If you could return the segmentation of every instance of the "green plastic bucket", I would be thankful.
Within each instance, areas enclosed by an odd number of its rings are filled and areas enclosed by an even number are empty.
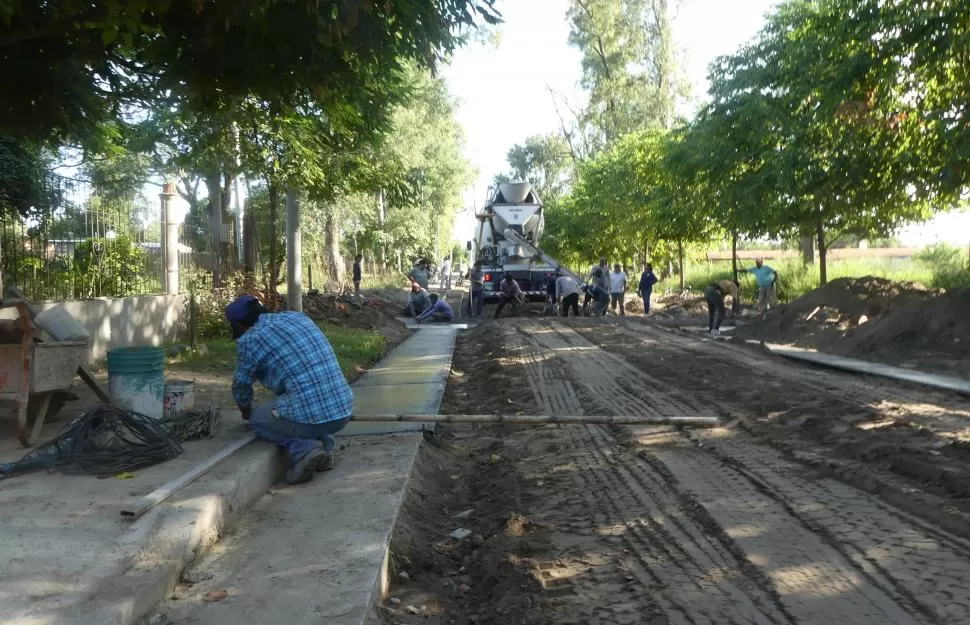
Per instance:
[[[119,407],[135,411],[153,418],[160,419],[163,415],[163,399],[165,383],[164,369],[165,359],[165,349],[158,347],[130,347],[110,349],[107,354],[108,385],[113,404]]]

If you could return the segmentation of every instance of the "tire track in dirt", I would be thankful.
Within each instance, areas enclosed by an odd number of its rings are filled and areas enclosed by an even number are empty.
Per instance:
[[[877,408],[897,415],[953,439],[970,441],[970,405],[963,399],[951,393],[924,388],[915,388],[907,384],[870,377],[836,373],[824,369],[794,364],[779,358],[767,358],[736,346],[712,341],[703,341],[646,325],[635,329],[622,325],[615,325],[611,330],[633,340],[642,341],[647,340],[658,344],[673,345],[690,352],[705,360],[715,361],[721,366],[736,367],[741,366],[757,373],[764,383],[772,383],[779,388],[794,385],[814,394],[824,393],[835,400],[867,409]]]
[[[750,476],[688,446],[656,451],[651,457],[669,471],[674,479],[689,482],[707,511],[775,583],[787,608],[801,621],[925,623],[930,622],[961,622],[951,619],[962,614],[963,604],[952,589],[941,590],[935,597],[925,595],[931,587],[947,578],[938,578],[940,567],[921,580],[888,578],[885,568],[852,555],[858,551],[859,525],[837,528],[816,533],[818,526],[759,487]],[[561,357],[556,360],[568,369],[592,404],[615,413],[635,411],[644,401],[655,399],[650,413],[680,410],[685,404],[704,409],[688,395],[669,402],[670,395],[631,398],[631,388],[650,388],[656,381],[628,365],[616,369],[617,357],[597,349],[573,331],[558,327],[552,332],[526,332],[546,353],[551,350]],[[815,503],[826,502],[826,508],[843,505],[843,501],[832,501],[827,490],[819,489],[805,496]],[[772,529],[773,537],[750,530],[752,513],[759,512],[758,525]],[[880,524],[888,512],[883,508],[861,512],[860,524],[873,514]],[[624,491],[624,481],[602,485],[601,492]],[[850,488],[841,495],[854,501],[867,496]],[[921,532],[905,522],[894,530]],[[930,601],[943,602],[943,611],[929,608]],[[961,558],[953,552],[943,554],[946,562]],[[793,481],[792,477],[777,476],[782,485]],[[632,474],[631,463],[625,463],[627,474]],[[622,375],[602,375],[619,369]]]
[[[714,433],[695,432],[694,437],[705,442],[708,453],[734,467],[759,487],[762,492],[778,501],[805,524],[824,536],[887,592],[900,594],[924,614],[942,623],[970,623],[970,542],[950,535],[916,520],[868,495],[835,480],[827,479],[812,481],[795,478],[804,468],[785,460],[775,450],[734,438],[720,438]]]
[[[599,528],[611,526],[610,515],[597,502],[587,484],[575,467],[551,466],[542,471],[535,467],[543,476],[541,496],[545,499],[552,493],[565,495],[556,505],[545,505],[529,514],[534,521],[554,527],[556,532],[564,535],[557,542],[570,545],[555,560],[538,562],[538,578],[546,591],[545,596],[559,616],[557,623],[583,625],[596,622],[605,625],[635,625],[641,623],[666,624],[667,620],[659,610],[654,598],[615,556],[617,542],[626,543],[611,532],[602,532]],[[546,414],[582,414],[581,404],[568,379],[561,377],[555,368],[546,366],[543,353],[512,330],[504,335],[506,346],[518,356],[537,400]],[[550,446],[567,447],[566,434],[571,428],[547,429]],[[570,447],[570,457],[576,458],[578,454]]]
[[[568,449],[579,470],[574,472],[574,492],[585,493],[584,509],[594,511],[590,515],[598,525],[582,527],[586,531],[615,531],[627,550],[623,561],[624,577],[603,580],[605,591],[615,587],[616,582],[639,585],[639,593],[653,597],[665,614],[664,622],[687,625],[746,624],[773,625],[793,622],[773,598],[773,590],[765,585],[764,578],[745,576],[746,563],[736,558],[732,551],[712,538],[704,528],[681,511],[678,492],[659,480],[635,476],[629,466],[617,464],[609,448],[617,444],[609,432],[600,428],[570,428],[559,429],[569,440]],[[532,341],[529,333],[506,337],[515,353],[528,354],[525,365],[532,380],[570,380],[570,374],[560,358],[550,359],[544,356],[555,352]],[[573,389],[560,395],[559,401],[570,401],[569,412],[582,414],[583,406]],[[630,392],[624,397],[644,410],[652,410],[650,404],[639,400]],[[596,374],[588,382],[595,384],[609,384],[609,371],[606,377]],[[576,582],[557,580],[555,591],[560,591]],[[683,411],[684,405],[676,396],[671,403],[674,410]],[[636,615],[629,612],[617,617],[621,623]],[[522,349],[523,343],[534,345],[532,349]],[[619,605],[630,605],[622,600]]]

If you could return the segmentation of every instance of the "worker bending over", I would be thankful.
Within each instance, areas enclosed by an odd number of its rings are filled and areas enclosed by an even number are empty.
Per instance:
[[[560,314],[564,317],[568,316],[569,309],[573,310],[573,316],[580,316],[579,305],[580,286],[577,280],[571,276],[563,275],[561,270],[557,270],[557,278],[555,282],[555,290],[556,288],[555,300],[559,305]]]
[[[732,314],[737,317],[740,307],[740,301],[738,295],[738,287],[735,282],[728,280],[723,280],[712,283],[705,289],[704,294],[709,314],[709,327],[708,332],[715,336],[719,334],[720,327],[725,317],[725,303],[724,298],[729,295],[732,299]]]
[[[506,275],[500,283],[499,301],[493,318],[498,319],[506,304],[511,303],[513,308],[513,316],[518,316],[518,305],[524,303],[525,297],[518,284],[510,275]]]
[[[429,320],[437,322],[450,322],[454,320],[454,315],[452,307],[442,299],[440,299],[438,293],[432,293],[429,297],[431,305],[422,313],[417,318],[417,322],[420,323]]]
[[[334,434],[343,429],[351,417],[353,397],[331,346],[322,332],[306,314],[295,312],[270,313],[253,295],[243,295],[228,305],[224,313],[232,328],[232,338],[237,341],[237,364],[232,386],[232,393],[244,419],[256,435],[283,448],[288,453],[289,462],[285,477],[288,484],[296,484],[310,480],[315,472],[334,468]],[[253,385],[257,380],[276,395],[275,399],[252,408]]]

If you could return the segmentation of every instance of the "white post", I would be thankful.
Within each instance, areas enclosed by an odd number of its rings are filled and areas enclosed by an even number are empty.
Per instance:
[[[300,208],[296,190],[288,186],[286,194],[287,259],[287,307],[289,311],[302,312],[302,270],[300,220]]]
[[[178,224],[172,216],[173,205],[176,195],[174,182],[163,185],[163,191],[160,195],[161,201],[161,225],[163,276],[163,282],[166,294],[176,296],[179,292],[179,264],[178,245],[179,241]]]

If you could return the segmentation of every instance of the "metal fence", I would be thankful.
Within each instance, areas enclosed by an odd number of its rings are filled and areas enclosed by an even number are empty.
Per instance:
[[[31,299],[56,301],[102,297],[119,297],[159,293],[163,289],[160,211],[159,201],[139,195],[119,196],[101,192],[85,181],[49,174],[42,179],[42,192],[34,195],[39,199],[33,203],[16,205],[0,194],[0,267],[3,285],[18,285]]]

